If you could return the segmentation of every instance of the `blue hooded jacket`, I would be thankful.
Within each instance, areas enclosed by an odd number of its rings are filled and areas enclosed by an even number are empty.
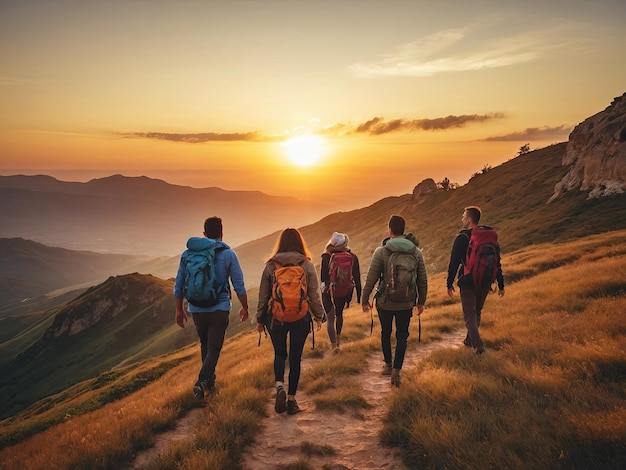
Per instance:
[[[238,258],[236,254],[227,244],[220,240],[215,240],[204,237],[191,237],[187,243],[187,248],[191,250],[204,250],[215,241],[215,270],[216,280],[219,285],[225,286],[220,295],[219,301],[216,305],[209,307],[199,307],[192,304],[188,304],[188,311],[192,313],[223,311],[230,311],[232,307],[231,300],[231,283],[233,288],[238,295],[246,295],[243,273]],[[178,298],[184,298],[184,289],[186,277],[186,272],[181,256],[174,286],[174,296]]]

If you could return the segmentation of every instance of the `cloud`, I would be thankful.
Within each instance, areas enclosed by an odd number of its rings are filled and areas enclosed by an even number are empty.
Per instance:
[[[556,127],[548,127],[548,126],[528,128],[522,131],[498,136],[494,136],[479,140],[481,141],[517,141],[540,140],[544,141],[549,140],[557,140],[565,138],[570,134],[573,128],[572,126],[561,125]]]
[[[265,142],[282,140],[281,138],[264,135],[256,131],[251,132],[239,133],[214,133],[216,132],[182,134],[178,133],[152,132],[142,133],[143,132],[126,133],[119,134],[128,138],[141,138],[172,141],[174,142],[195,143],[218,142],[234,142],[238,141],[259,142]]]
[[[29,85],[35,83],[35,80],[28,78],[13,76],[4,75],[0,75],[0,86],[10,86]]]
[[[382,117],[376,117],[360,123],[337,123],[311,133],[325,136],[336,137],[355,135],[365,135],[376,136],[396,132],[438,131],[454,128],[460,128],[472,123],[477,123],[504,118],[504,113],[493,113],[482,115],[452,115],[431,119],[412,119],[400,118],[387,120]],[[128,138],[137,138],[152,139],[186,143],[231,142],[279,142],[287,140],[292,137],[306,133],[306,129],[302,127],[293,130],[271,135],[259,132],[225,133],[206,132],[202,133],[187,133],[147,132],[121,133],[116,134]]]
[[[379,135],[402,131],[406,132],[429,131],[436,131],[463,127],[471,123],[478,123],[503,118],[506,116],[502,113],[493,113],[484,115],[451,115],[444,117],[429,119],[408,119],[402,118],[398,119],[386,120],[380,116],[361,123],[352,124],[339,123],[326,128],[321,132],[326,135],[349,135],[356,134]]]
[[[442,73],[489,69],[525,63],[538,59],[548,50],[562,46],[552,41],[550,31],[538,32],[527,32],[516,36],[485,38],[478,38],[476,26],[460,29],[444,30],[402,45],[384,56],[378,61],[367,63],[356,63],[347,67],[357,78],[401,77],[427,77]]]

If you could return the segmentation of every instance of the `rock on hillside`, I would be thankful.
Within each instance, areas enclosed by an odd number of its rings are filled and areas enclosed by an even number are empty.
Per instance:
[[[565,176],[555,187],[554,193],[550,200],[554,200],[565,192],[578,188],[582,191],[589,191],[589,199],[623,193],[626,188],[626,93],[616,98],[605,110],[587,119],[574,128],[570,136],[562,163],[571,168]]]
[[[432,178],[427,178],[418,184],[413,190],[412,195],[412,199],[413,199],[419,202],[423,197],[433,193],[437,192],[438,188],[435,182]]]

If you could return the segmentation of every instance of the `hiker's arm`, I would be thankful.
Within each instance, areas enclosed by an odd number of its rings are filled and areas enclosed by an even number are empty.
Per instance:
[[[330,285],[330,278],[329,267],[330,255],[327,253],[323,253],[321,256],[320,278],[320,282],[326,287]]]
[[[246,291],[243,272],[237,256],[234,251],[230,250],[229,253],[230,256],[228,268],[228,274],[230,278],[233,288],[238,297],[242,296],[246,296],[247,292]],[[242,305],[247,305],[247,300],[245,300],[246,304],[242,302]]]
[[[448,268],[447,282],[448,294],[452,289],[452,294],[454,291],[454,282],[458,272],[459,266],[465,258],[468,240],[467,236],[461,233],[455,239],[451,252]]]
[[[183,297],[175,297],[175,305],[176,309],[175,320],[178,325],[182,328],[185,328],[185,325],[188,319],[183,307]]]
[[[248,299],[246,294],[242,295],[237,294],[238,299],[240,302],[242,306],[239,312],[239,317],[242,322],[248,319],[249,317],[249,310]]]
[[[175,298],[175,321],[181,328],[185,328],[185,325],[188,319],[183,307],[185,271],[182,261],[180,262],[175,280],[173,293]]]
[[[229,270],[229,275],[234,289],[240,303],[241,303],[242,307],[239,312],[240,321],[246,321],[249,317],[247,292],[246,292],[243,273],[237,256],[235,252],[231,250],[231,260]]]
[[[498,293],[499,297],[503,297],[504,295],[504,278],[500,261],[499,260],[498,265],[497,275],[496,277],[498,288]]]
[[[257,329],[259,324],[263,325],[266,322],[268,313],[268,303],[271,293],[271,274],[268,265],[266,265],[261,277],[259,288],[259,297],[258,301],[256,318],[257,324]]]
[[[321,323],[325,315],[325,311],[321,299],[321,292],[314,264],[310,261],[306,261],[303,266],[305,269],[307,277],[307,289],[310,309],[314,320]]]
[[[423,310],[426,301],[428,288],[427,275],[424,258],[420,252],[417,273],[417,285],[418,299],[417,297],[418,314],[421,314]],[[421,306],[421,312],[419,309]]]
[[[368,312],[370,309],[369,299],[376,283],[379,279],[383,268],[384,262],[382,254],[382,247],[378,247],[373,254],[367,274],[365,285],[363,288],[361,299],[361,304],[364,312]]]
[[[362,286],[360,268],[358,257],[354,253],[353,255],[354,257],[353,270],[352,274],[354,279],[357,296],[357,302],[360,303],[362,294]]]

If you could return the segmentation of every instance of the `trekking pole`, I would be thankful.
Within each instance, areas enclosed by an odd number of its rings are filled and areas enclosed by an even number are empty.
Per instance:
[[[370,337],[372,336],[373,332],[374,321],[373,318],[373,305],[370,304],[370,313],[371,317],[370,332]]]
[[[421,342],[421,315],[418,315],[418,342]]]
[[[261,332],[259,332],[258,345],[259,348],[261,344]],[[267,338],[267,334],[266,327],[264,324],[263,331],[264,333],[266,338]]]

